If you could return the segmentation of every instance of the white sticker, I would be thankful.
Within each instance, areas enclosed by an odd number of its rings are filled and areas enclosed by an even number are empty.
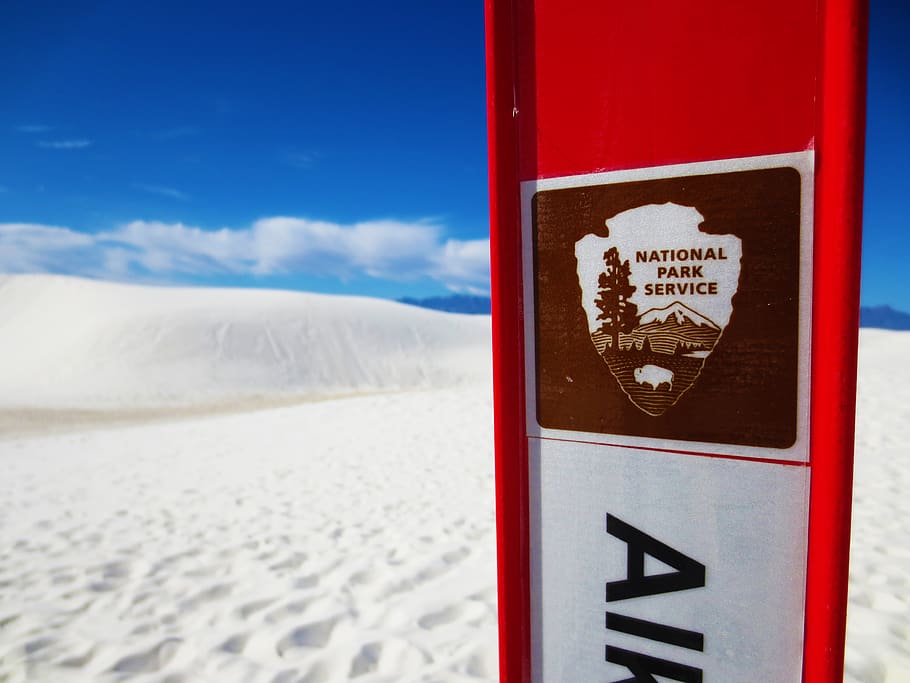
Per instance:
[[[648,681],[655,680],[796,683],[801,680],[809,471],[807,467],[670,454],[643,453],[638,450],[534,439],[530,440],[530,484],[532,498],[538,502],[531,514],[532,680],[536,683]]]

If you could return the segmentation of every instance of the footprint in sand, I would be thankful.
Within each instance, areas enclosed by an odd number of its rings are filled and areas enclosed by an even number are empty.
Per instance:
[[[436,578],[450,570],[458,563],[468,556],[470,552],[467,548],[460,548],[460,549],[444,553],[439,560],[431,564],[415,576],[415,580],[419,584]]]
[[[455,564],[466,558],[470,553],[470,549],[467,547],[462,547],[452,551],[443,554],[442,558],[445,563],[450,564]]]
[[[96,650],[95,646],[91,646],[81,654],[60,660],[60,665],[67,668],[78,669],[84,669],[94,657]]]
[[[372,673],[379,673],[392,674],[399,676],[419,670],[431,661],[429,657],[415,646],[403,640],[395,639],[365,644],[351,662],[349,678],[353,678]]]
[[[297,569],[306,561],[308,556],[304,553],[295,553],[281,561],[270,566],[269,569],[273,571],[292,570]]]
[[[351,575],[347,583],[350,585],[357,585],[359,586],[372,584],[379,579],[381,575],[375,568],[368,568],[356,572]]]
[[[163,641],[147,651],[129,655],[121,659],[112,667],[112,671],[119,673],[150,673],[159,671],[175,657],[182,643],[181,639],[171,638]]]
[[[181,612],[191,611],[194,610],[204,603],[210,602],[221,599],[228,596],[232,591],[234,587],[230,584],[216,584],[193,595],[180,603],[179,608]]]
[[[0,630],[12,625],[12,624],[20,619],[22,615],[14,613],[9,615],[5,617],[0,617]]]
[[[240,618],[247,619],[256,613],[266,608],[275,602],[278,598],[269,598],[250,602],[242,605],[234,611]]]
[[[430,630],[459,620],[464,616],[465,610],[463,606],[456,604],[425,615],[418,619],[418,624],[421,628]]]
[[[299,672],[293,669],[289,669],[280,672],[273,677],[270,681],[270,683],[297,683],[299,680]]]
[[[310,667],[310,669],[299,679],[298,683],[328,683],[339,678],[333,670],[333,668],[324,662],[317,662]]]
[[[245,633],[243,634],[236,634],[230,637],[217,648],[224,652],[237,655],[242,654],[251,635]]]
[[[315,622],[296,628],[283,637],[277,644],[276,649],[279,655],[283,657],[293,650],[303,648],[324,648],[329,644],[332,634],[340,619],[336,617]]]
[[[26,657],[30,657],[35,654],[47,648],[55,643],[55,639],[48,637],[42,637],[25,643],[23,649]]]
[[[131,573],[131,566],[129,562],[123,561],[109,562],[101,567],[102,573],[104,579],[125,579],[129,577]]]
[[[320,581],[319,575],[315,574],[310,574],[297,578],[293,583],[293,588],[303,590],[313,588],[318,586]]]
[[[265,621],[270,624],[279,623],[292,616],[296,616],[302,614],[311,604],[311,600],[299,600],[287,603],[269,612],[265,617]]]

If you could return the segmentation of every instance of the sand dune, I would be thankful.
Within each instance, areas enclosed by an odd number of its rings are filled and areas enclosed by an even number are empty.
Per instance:
[[[0,276],[0,407],[17,408],[129,409],[179,406],[220,405],[257,398],[330,396],[355,392],[439,387],[489,376],[489,317],[447,314],[376,299],[258,290],[148,287],[112,284],[59,276]]]

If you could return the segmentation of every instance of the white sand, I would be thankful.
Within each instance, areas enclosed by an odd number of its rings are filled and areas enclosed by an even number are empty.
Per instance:
[[[862,329],[860,336],[860,359],[851,559],[845,680],[854,683],[905,683],[910,680],[910,333]]]
[[[490,321],[488,317],[446,314],[384,300],[267,290],[144,287],[113,284],[60,276],[0,276],[0,408],[128,410],[231,405],[256,401],[445,386],[489,378]]]
[[[0,359],[13,355],[34,373],[48,360],[47,377],[68,377],[68,386],[30,385],[25,369],[15,384],[0,383],[0,414],[32,417],[30,429],[0,435],[0,681],[310,682],[321,681],[495,681],[497,676],[491,407],[489,377],[489,318],[467,319],[381,303],[395,312],[372,320],[383,364],[350,353],[355,335],[340,312],[319,336],[320,316],[349,307],[363,321],[374,302],[315,297],[258,292],[243,307],[223,304],[216,316],[193,300],[196,290],[150,290],[62,280],[75,294],[62,293],[59,278],[11,279],[0,285]],[[846,681],[888,683],[910,680],[910,503],[905,493],[910,474],[910,334],[862,331],[853,551]],[[296,324],[295,312],[309,316],[310,344],[340,368],[348,391],[395,392],[285,405],[273,402],[325,396],[341,382],[301,369],[292,383],[270,369],[280,356],[250,342],[243,362],[256,392],[227,372],[198,370],[187,384],[174,369],[189,352],[195,368],[212,348],[209,333],[240,315],[252,340],[260,314],[274,334]],[[87,330],[16,348],[8,338],[16,317],[38,327],[49,319],[21,304],[38,289],[51,293],[47,308],[63,316],[68,295],[83,305],[85,290],[98,300],[144,302],[126,315],[99,305]],[[96,348],[119,359],[119,373],[143,373],[154,389],[131,389],[130,378],[104,372],[103,358],[86,370],[83,355]],[[155,325],[184,355],[168,356],[162,340],[149,351],[134,328]],[[123,409],[112,414],[104,392],[119,386]],[[169,317],[167,305],[175,291],[188,312]],[[187,406],[178,420],[164,406],[169,399]],[[62,415],[69,416],[57,434],[48,432]],[[297,347],[297,362],[309,356],[305,345]],[[283,349],[300,341],[289,331]],[[19,332],[20,345],[38,329]]]
[[[0,450],[0,681],[104,681],[135,673],[137,681],[339,681],[493,681],[496,676],[496,641],[490,387],[475,387],[323,402],[256,413],[2,442]]]

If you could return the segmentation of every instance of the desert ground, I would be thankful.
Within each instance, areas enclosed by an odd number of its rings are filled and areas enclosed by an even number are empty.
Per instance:
[[[0,681],[96,681],[312,683],[322,681],[491,682],[497,680],[495,554],[489,318],[435,313],[388,302],[276,292],[230,293],[106,285],[67,278],[0,278]],[[910,680],[910,441],[910,333],[861,331],[854,514],[845,680],[854,683],[896,683]]]

